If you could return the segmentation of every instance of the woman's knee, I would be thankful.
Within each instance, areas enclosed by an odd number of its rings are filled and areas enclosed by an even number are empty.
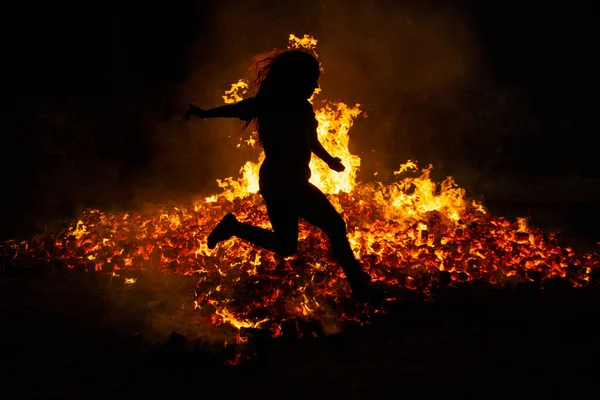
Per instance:
[[[346,224],[344,220],[341,216],[337,216],[337,217],[332,219],[324,231],[330,238],[346,237],[347,231]]]
[[[283,257],[288,257],[294,255],[297,251],[298,243],[297,239],[293,240],[289,239],[290,240],[284,240],[279,242],[278,245],[277,254]]]

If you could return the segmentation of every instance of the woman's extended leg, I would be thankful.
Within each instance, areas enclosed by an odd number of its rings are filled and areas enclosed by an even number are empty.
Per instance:
[[[299,216],[319,228],[327,235],[330,240],[334,256],[340,264],[353,290],[360,290],[366,286],[370,280],[370,276],[363,270],[359,262],[355,257],[348,240],[345,222],[322,192],[312,184],[308,184],[304,189],[299,203]]]

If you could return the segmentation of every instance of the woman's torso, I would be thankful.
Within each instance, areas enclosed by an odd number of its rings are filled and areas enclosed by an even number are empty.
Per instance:
[[[310,175],[309,165],[311,156],[311,135],[318,125],[311,105],[307,100],[303,99],[298,101],[261,101],[258,114],[259,124],[259,134],[265,153],[265,158],[260,170],[260,180],[261,187],[273,184],[278,186],[308,182]]]

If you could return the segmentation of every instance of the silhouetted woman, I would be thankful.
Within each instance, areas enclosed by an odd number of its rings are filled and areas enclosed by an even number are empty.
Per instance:
[[[319,228],[329,237],[334,255],[340,264],[351,286],[354,296],[359,298],[372,293],[369,283],[370,279],[355,258],[348,241],[345,222],[321,191],[309,182],[311,174],[309,164],[312,152],[323,160],[333,170],[342,172],[345,168],[339,159],[329,154],[318,140],[317,131],[318,124],[311,104],[308,100],[318,86],[320,71],[319,62],[309,53],[298,50],[288,50],[265,59],[257,74],[258,91],[255,97],[246,99],[238,103],[205,110],[191,104],[185,117],[194,116],[201,118],[231,117],[246,121],[246,127],[252,122],[256,122],[260,142],[264,148],[265,159],[260,168],[259,179],[260,193],[265,201],[273,231],[239,222],[231,212],[221,220],[208,237],[208,247],[212,249],[220,242],[236,236],[285,257],[293,255],[297,251],[298,239],[298,218],[300,217]]]

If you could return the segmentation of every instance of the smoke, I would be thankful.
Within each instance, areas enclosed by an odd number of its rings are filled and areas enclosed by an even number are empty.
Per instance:
[[[199,106],[208,107],[220,104],[222,92],[240,77],[245,77],[253,55],[275,48],[285,48],[289,32],[298,35],[311,34],[319,40],[317,51],[324,68],[321,80],[322,98],[351,104],[360,103],[368,117],[357,122],[351,133],[351,150],[362,158],[361,179],[370,180],[376,170],[380,179],[390,178],[397,167],[408,159],[416,159],[424,166],[434,164],[434,178],[455,175],[460,183],[478,194],[486,189],[490,175],[501,165],[503,144],[507,137],[535,135],[537,128],[523,96],[515,89],[496,83],[490,61],[486,57],[475,23],[470,15],[455,2],[397,2],[321,1],[282,5],[277,3],[222,2],[213,12],[208,36],[202,38],[196,43],[190,67],[187,92],[203,99]],[[234,174],[252,153],[232,150],[237,145],[239,123],[211,121],[193,129],[199,132],[211,131],[201,136],[216,146],[213,159],[213,179]],[[205,50],[208,44],[212,45],[209,55]]]
[[[327,10],[330,15],[324,17],[323,62],[332,73],[323,76],[323,86],[330,86],[339,98],[361,103],[369,118],[356,129],[354,150],[364,153],[365,170],[392,170],[409,158],[416,158],[421,162],[439,164],[445,160],[438,150],[446,147],[459,131],[468,129],[462,119],[460,91],[475,87],[481,79],[483,66],[477,58],[478,46],[476,31],[466,16],[458,10],[438,5],[390,3],[359,4],[350,8],[329,6]],[[372,157],[365,157],[370,149]]]
[[[7,200],[14,211],[4,237],[28,236],[59,219],[74,218],[85,208],[96,207],[104,210],[137,208],[157,202],[181,201],[219,191],[215,179],[237,175],[245,160],[259,156],[257,150],[237,149],[242,123],[232,120],[181,121],[189,101],[206,108],[222,104],[222,95],[232,82],[247,76],[249,64],[256,54],[276,48],[286,48],[289,33],[314,35],[319,41],[317,50],[325,70],[321,80],[324,99],[361,104],[368,117],[358,120],[351,132],[351,151],[363,158],[360,179],[370,180],[376,170],[383,180],[407,158],[434,164],[434,177],[455,176],[460,184],[477,193],[485,190],[491,174],[502,166],[503,145],[507,137],[535,137],[536,127],[522,95],[514,89],[497,84],[472,17],[457,2],[315,1],[199,2],[182,10],[179,6],[124,10],[98,33],[96,25],[83,32],[85,22],[77,24],[86,46],[80,45],[69,30],[57,43],[64,47],[58,53],[66,66],[56,64],[44,77],[49,95],[32,104],[23,97],[14,143],[8,143],[7,153],[15,153],[7,163],[18,175],[6,173],[10,186],[26,182],[19,194]],[[57,100],[56,93],[68,93]]]

